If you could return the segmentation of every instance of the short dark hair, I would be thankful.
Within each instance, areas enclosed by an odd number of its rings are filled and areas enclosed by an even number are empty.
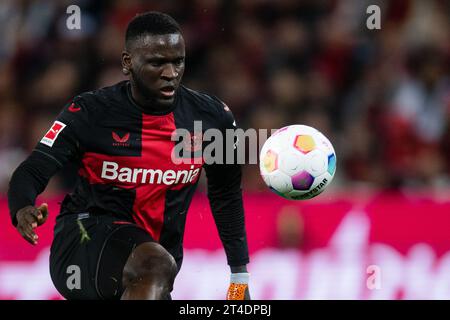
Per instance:
[[[135,16],[129,23],[126,32],[125,43],[127,48],[132,41],[133,41],[144,35],[150,34],[151,35],[161,35],[177,33],[181,33],[181,29],[178,23],[170,16],[164,13],[154,11],[150,11]]]

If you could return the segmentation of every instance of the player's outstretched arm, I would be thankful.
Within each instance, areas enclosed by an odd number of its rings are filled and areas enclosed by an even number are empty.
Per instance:
[[[218,231],[227,256],[227,261],[231,268],[230,286],[226,298],[232,300],[239,300],[250,299],[249,288],[248,290],[249,275],[246,266],[249,262],[248,246],[247,241],[241,184],[242,174],[241,167],[237,160],[236,147],[229,148],[225,144],[224,159],[226,159],[226,151],[232,150],[235,162],[230,164],[223,163],[216,163],[205,166],[205,169],[208,182],[208,196],[211,208]],[[233,115],[227,106],[223,104],[223,117],[223,133],[227,129],[236,129],[236,124]],[[236,146],[235,140],[229,142]]]
[[[249,274],[246,266],[249,261],[248,247],[245,226],[244,212],[242,198],[242,192],[240,187],[241,175],[240,168],[235,165],[215,165],[206,169],[208,181],[208,195],[211,207],[218,232],[226,253],[227,261],[231,268],[230,285],[226,297],[227,300],[250,300],[249,287]]]
[[[60,166],[45,155],[38,152],[33,152],[14,172],[10,181],[8,193],[8,201],[12,222],[24,239],[33,245],[37,244],[37,236],[34,229],[46,222],[48,215],[48,205],[45,203],[35,207],[35,200],[38,195],[43,192],[48,183],[49,179],[59,170]]]
[[[34,229],[45,222],[48,214],[48,208],[46,203],[36,207],[35,202],[38,195],[44,191],[50,179],[65,165],[69,162],[80,158],[80,152],[79,132],[84,132],[88,129],[84,107],[77,101],[78,108],[74,111],[73,107],[76,103],[72,102],[68,102],[49,130],[37,145],[29,157],[18,166],[14,172],[9,183],[8,196],[8,202],[12,223],[17,228],[19,233],[31,244],[37,244],[37,236]]]

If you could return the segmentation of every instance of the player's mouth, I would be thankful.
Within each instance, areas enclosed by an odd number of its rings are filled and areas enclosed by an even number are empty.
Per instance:
[[[176,89],[174,86],[164,86],[166,87],[162,87],[160,90],[161,95],[167,98],[170,98],[174,96]]]

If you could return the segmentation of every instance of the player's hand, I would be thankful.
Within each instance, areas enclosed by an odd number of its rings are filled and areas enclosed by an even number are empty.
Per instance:
[[[251,300],[250,296],[248,282],[249,284],[249,273],[232,273],[231,276],[230,283],[227,294],[226,300]]]
[[[44,203],[38,207],[31,206],[27,206],[19,210],[16,215],[17,221],[17,229],[24,239],[33,245],[37,244],[38,237],[34,230],[41,225],[47,220],[48,216],[48,204]]]

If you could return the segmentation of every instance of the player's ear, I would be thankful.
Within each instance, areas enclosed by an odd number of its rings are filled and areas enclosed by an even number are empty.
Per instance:
[[[121,58],[122,64],[122,71],[124,75],[128,75],[130,74],[131,66],[131,58],[130,54],[126,51],[123,51],[122,54],[122,60]]]

